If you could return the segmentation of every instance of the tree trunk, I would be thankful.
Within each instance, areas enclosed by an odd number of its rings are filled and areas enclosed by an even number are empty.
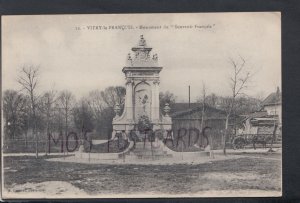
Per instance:
[[[200,125],[201,133],[203,133],[204,118],[204,110],[202,110],[201,122]],[[201,145],[203,142],[203,136],[205,135],[201,134],[203,135],[199,138],[201,138],[200,141]]]
[[[68,104],[66,104],[65,115],[66,115],[65,120],[65,126],[66,124],[65,133],[65,138],[63,140],[64,146],[64,150],[65,148],[66,149],[66,140],[68,135]],[[67,154],[68,154],[68,151],[66,150]],[[65,154],[65,150],[64,151]]]
[[[49,121],[47,121],[46,131],[45,144],[45,155],[49,154],[48,153],[48,144],[49,146],[48,142],[49,130]]]
[[[34,126],[33,133],[35,137],[35,140],[36,144],[35,142],[36,147],[35,145],[36,151],[36,158],[38,158],[38,143],[37,128],[37,124],[36,113],[35,109],[36,105],[35,107],[34,94],[33,89],[31,86],[30,94],[32,109],[33,116]]]
[[[224,139],[223,140],[224,144],[223,142],[224,145],[223,150],[223,154],[226,155],[226,141],[228,129],[229,123],[229,119],[230,115],[229,113],[226,117],[225,127],[225,131],[223,135]]]
[[[273,144],[276,137],[276,134],[277,126],[275,123],[274,128],[272,138],[270,149],[269,148],[268,152],[274,152],[273,148]]]
[[[27,149],[27,130],[26,130],[24,135],[25,141],[25,149]]]
[[[34,130],[35,139],[36,143],[35,141],[36,154],[36,158],[38,158],[38,140],[37,129],[36,120],[34,123],[34,128],[33,132]]]
[[[25,147],[27,150],[27,137],[30,124],[29,121],[29,115],[27,118],[27,126],[25,132]]]

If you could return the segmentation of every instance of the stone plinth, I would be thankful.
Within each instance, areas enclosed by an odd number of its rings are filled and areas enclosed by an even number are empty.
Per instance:
[[[147,141],[148,142],[137,142],[135,146],[135,147],[130,154],[136,156],[136,158],[141,159],[150,159],[157,160],[163,158],[170,158],[173,156],[170,154],[168,154],[168,152],[162,149],[161,146],[155,146],[155,142],[154,144],[153,142],[151,147],[151,142]]]
[[[123,114],[119,115],[120,108],[116,105],[116,115],[113,121],[113,133],[112,138],[117,133],[125,132],[129,134],[131,130],[136,129],[136,126],[142,116],[147,116],[153,126],[153,130],[161,129],[163,130],[167,130],[171,129],[172,122],[170,117],[168,114],[164,115],[160,112],[159,99],[159,74],[162,69],[162,67],[158,65],[158,57],[156,53],[150,58],[150,53],[152,48],[147,46],[146,41],[142,35],[137,46],[133,47],[132,50],[134,54],[133,58],[129,53],[127,58],[126,65],[122,70],[125,75],[126,94]]]

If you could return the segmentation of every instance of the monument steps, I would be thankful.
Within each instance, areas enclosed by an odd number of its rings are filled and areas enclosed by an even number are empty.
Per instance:
[[[138,159],[142,159],[145,160],[143,159],[150,160],[158,160],[164,158],[170,158],[174,157],[170,154],[164,156],[158,155],[136,155]]]
[[[147,156],[150,155],[164,156],[168,154],[166,151],[135,151],[133,152],[132,153],[132,154],[144,156],[143,155]]]
[[[133,157],[135,157],[139,159],[143,159],[150,160],[148,159],[157,160],[163,158],[171,158],[172,156],[172,154],[170,154],[166,151],[160,146],[157,146],[156,143],[153,142],[151,148],[151,142],[145,141],[147,142],[136,142],[134,147],[130,152],[128,156]]]

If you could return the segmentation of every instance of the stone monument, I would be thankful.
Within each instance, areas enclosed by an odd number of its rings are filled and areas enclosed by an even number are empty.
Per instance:
[[[128,134],[131,130],[136,130],[139,119],[143,116],[149,118],[150,121],[153,127],[153,131],[161,129],[162,130],[171,130],[172,122],[168,113],[170,109],[167,103],[164,108],[164,112],[160,112],[159,99],[159,87],[160,81],[159,74],[163,68],[158,65],[158,58],[157,54],[150,55],[152,48],[147,45],[143,35],[141,35],[137,46],[132,48],[133,56],[129,53],[127,57],[126,66],[121,70],[125,75],[126,93],[124,109],[122,115],[120,115],[120,109],[119,105],[114,106],[116,115],[112,122],[113,126],[112,139],[118,133],[126,132]]]

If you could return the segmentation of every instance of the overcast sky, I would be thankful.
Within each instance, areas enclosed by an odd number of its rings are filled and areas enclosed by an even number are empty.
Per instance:
[[[153,47],[152,53],[158,53],[159,64],[163,67],[161,74],[160,90],[173,92],[178,97],[178,101],[188,101],[188,85],[191,85],[191,100],[195,101],[201,92],[202,80],[206,85],[208,94],[213,92],[220,95],[230,95],[229,79],[232,69],[228,58],[239,59],[239,55],[245,58],[247,67],[255,73],[251,83],[246,93],[252,96],[264,94],[264,96],[276,90],[276,86],[281,86],[281,26],[280,13],[212,13],[203,14],[146,14],[124,15],[63,15],[31,16],[6,16],[2,18],[2,77],[3,90],[10,89],[20,89],[16,79],[22,64],[32,64],[40,66],[40,92],[53,88],[59,90],[69,89],[78,97],[86,96],[90,90],[101,89],[114,85],[124,85],[124,75],[121,70],[125,66],[126,56],[137,43],[142,33],[149,47]],[[87,26],[112,26],[115,25],[131,25],[134,29],[117,30],[113,29],[101,30],[88,30]],[[148,26],[161,26],[161,29],[139,29],[139,25]],[[176,29],[170,25],[185,26],[193,27]],[[169,29],[163,29],[164,24]],[[75,30],[78,26],[82,30]]]

